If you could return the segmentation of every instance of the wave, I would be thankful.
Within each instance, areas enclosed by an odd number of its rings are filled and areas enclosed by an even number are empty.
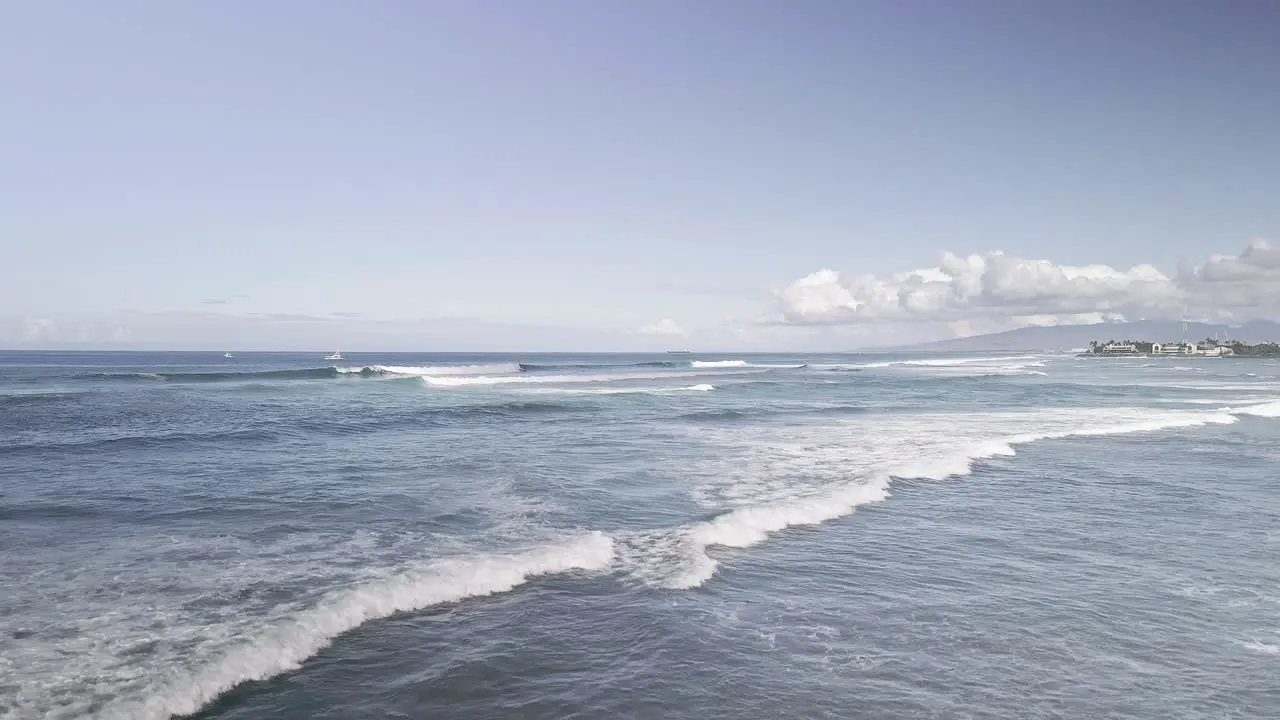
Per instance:
[[[489,364],[452,366],[408,366],[376,365],[360,367],[339,367],[333,369],[339,374],[417,376],[456,376],[512,373],[521,372],[522,366],[518,363]]]
[[[690,386],[646,387],[600,387],[578,388],[524,388],[519,391],[523,394],[550,395],[598,395],[667,394],[683,392],[704,392],[716,390],[716,386],[709,384],[698,384]]]
[[[69,392],[51,391],[49,392],[32,392],[0,393],[0,405],[17,406],[53,404],[77,401],[88,392]]]
[[[1268,402],[1243,406],[1230,411],[1234,414],[1240,414],[1258,417],[1269,418],[1280,418],[1280,401],[1271,401]]]
[[[346,436],[375,435],[401,427],[453,426],[477,420],[497,419],[504,422],[541,421],[545,416],[571,414],[589,410],[591,406],[561,402],[523,401],[504,402],[446,407],[421,407],[399,412],[383,411],[371,416],[359,415],[314,417],[289,423],[287,427],[306,435],[319,434],[330,436]]]
[[[1028,363],[1023,363],[1022,366],[1043,366],[1044,362],[1036,356],[1023,355],[1016,356],[910,359],[881,361],[862,363],[827,363],[810,365],[813,369],[843,371],[857,371],[867,369],[878,369],[898,366],[919,367],[950,367],[984,363],[1008,363],[1016,361],[1033,361]]]
[[[1244,641],[1239,643],[1244,647],[1255,652],[1267,655],[1280,655],[1280,645],[1256,641]]]
[[[673,361],[644,361],[632,363],[591,363],[547,364],[525,363],[518,363],[520,370],[525,372],[538,371],[553,371],[569,369],[600,369],[634,367],[666,367],[673,368],[679,365]]]
[[[82,374],[74,377],[83,380],[126,381],[160,381],[188,383],[269,380],[329,379],[341,377],[416,376],[461,376],[489,374],[520,373],[521,369],[518,363],[451,366],[410,366],[378,365],[347,367],[334,366],[310,368],[231,372],[220,371],[208,372],[122,372]]]
[[[722,377],[728,373],[713,373],[690,371],[674,371],[676,372],[653,373],[634,372],[628,373],[556,375],[533,375],[525,373],[502,376],[459,376],[455,377],[425,376],[421,377],[421,381],[428,386],[443,387],[482,386],[532,384],[560,384],[605,383],[638,380],[653,380],[673,378],[704,377],[709,375]]]
[[[642,567],[640,574],[661,588],[682,589],[698,587],[714,576],[718,562],[706,552],[711,546],[745,548],[766,540],[770,535],[791,527],[817,525],[852,513],[858,506],[885,500],[895,479],[939,480],[971,473],[977,460],[1016,455],[1016,446],[1051,439],[1128,434],[1236,423],[1242,414],[1269,418],[1280,417],[1280,401],[1242,407],[1159,415],[1149,419],[1082,425],[1067,428],[1017,433],[974,442],[940,454],[895,463],[836,486],[797,497],[737,507],[706,521],[665,533],[644,535],[629,540],[633,557]],[[656,555],[659,568],[651,567]]]
[[[258,428],[230,430],[217,430],[202,432],[175,432],[121,435],[114,437],[88,437],[68,440],[46,439],[41,441],[0,446],[0,456],[4,455],[89,450],[156,449],[175,444],[192,444],[205,443],[217,445],[227,443],[271,442],[281,437],[279,432]]]
[[[208,382],[220,382],[240,380],[284,379],[314,379],[335,378],[341,374],[338,368],[332,367],[318,368],[292,369],[239,372],[140,372],[91,373],[74,376],[77,379],[83,380],[120,381],[162,381],[191,383]]]
[[[512,555],[483,555],[435,561],[412,571],[329,593],[314,606],[268,626],[260,635],[237,646],[209,665],[183,673],[177,673],[147,689],[143,699],[118,701],[104,708],[101,718],[159,719],[193,714],[220,695],[245,682],[260,681],[297,668],[339,636],[372,620],[471,598],[507,592],[535,577],[578,570],[589,571],[607,568],[615,554],[611,537],[594,531],[582,537]]]
[[[797,369],[806,367],[805,364],[756,363],[752,363],[744,360],[720,360],[718,361],[694,361],[690,363],[690,367],[706,369],[719,368],[762,368],[785,369]]]

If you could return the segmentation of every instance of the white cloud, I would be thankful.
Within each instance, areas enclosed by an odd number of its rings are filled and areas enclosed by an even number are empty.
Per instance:
[[[645,335],[666,336],[687,337],[690,333],[671,318],[665,318],[641,327],[635,331],[639,334]]]
[[[1280,306],[1280,251],[1258,240],[1236,256],[1216,256],[1171,278],[1147,263],[1123,270],[1104,265],[1068,266],[1041,260],[1027,260],[997,252],[963,257],[950,253],[941,254],[939,266],[882,277],[870,275],[845,275],[829,269],[816,271],[775,292],[778,322],[795,325],[853,325],[863,323],[948,323],[957,334],[970,334],[979,327],[1005,329],[1030,325],[1086,324],[1127,319],[1177,319],[1188,310],[1220,320],[1239,321],[1275,315]]]
[[[27,342],[34,342],[48,339],[56,335],[56,324],[52,319],[46,318],[35,318],[26,321],[23,339]]]
[[[1274,319],[1280,312],[1280,248],[1274,248],[1266,240],[1255,240],[1238,256],[1215,255],[1199,266],[1182,269],[1178,282],[1186,289],[1191,309],[1199,315],[1215,320],[1245,320],[1257,318]]]

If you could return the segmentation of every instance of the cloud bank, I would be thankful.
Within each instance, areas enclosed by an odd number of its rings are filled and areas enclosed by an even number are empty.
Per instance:
[[[1070,266],[1043,260],[1028,260],[997,252],[963,257],[949,252],[941,254],[939,266],[887,276],[847,275],[828,269],[818,270],[775,292],[775,311],[770,322],[799,326],[854,325],[865,323],[947,323],[956,328],[1097,323],[1109,320],[1178,319],[1187,315],[1225,323],[1275,317],[1280,309],[1280,251],[1259,239],[1236,256],[1213,256],[1200,265],[1185,266],[1172,278],[1147,263],[1123,270],[1104,265]]]
[[[637,334],[656,336],[687,337],[690,333],[675,321],[669,318],[665,318],[655,322],[641,327],[636,330]]]

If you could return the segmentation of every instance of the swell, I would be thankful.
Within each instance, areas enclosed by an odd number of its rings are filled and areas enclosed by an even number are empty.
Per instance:
[[[0,393],[0,407],[6,406],[12,408],[32,406],[38,406],[73,403],[81,399],[88,392],[22,392],[18,393]]]
[[[732,376],[733,373],[699,370],[680,370],[671,372],[630,372],[595,374],[540,375],[524,373],[509,375],[486,375],[443,377],[424,376],[419,379],[428,386],[441,387],[546,384],[571,384],[620,382],[638,380],[655,380],[675,378]],[[738,372],[753,372],[748,370]]]
[[[524,372],[553,371],[567,369],[602,369],[636,367],[666,367],[670,368],[679,367],[678,363],[670,361],[644,361],[631,363],[579,363],[557,364],[518,363],[520,370]]]
[[[245,638],[205,666],[178,670],[148,687],[142,697],[116,701],[104,708],[98,717],[111,719],[152,720],[193,714],[218,696],[243,683],[263,680],[295,669],[340,636],[370,621],[472,598],[508,592],[536,577],[575,571],[595,571],[609,566],[614,554],[612,538],[595,531],[573,539],[509,555],[484,554],[433,561],[403,573],[330,592],[311,607],[278,620],[262,629],[255,637]]]
[[[857,405],[834,405],[812,408],[744,408],[701,410],[688,412],[678,415],[677,419],[696,422],[733,422],[772,417],[840,416],[882,412],[891,413],[901,409],[885,405],[873,406]]]
[[[478,420],[497,420],[505,422],[545,422],[548,417],[570,416],[595,409],[596,405],[573,402],[509,401],[490,404],[453,407],[427,407],[398,412],[385,411],[374,416],[345,419],[311,418],[295,421],[290,425],[305,434],[318,434],[330,436],[348,436],[384,433],[398,428],[459,425]]]
[[[286,379],[322,379],[339,377],[342,373],[336,367],[238,372],[131,372],[89,373],[77,375],[75,379],[87,381],[144,382],[170,382],[193,383],[223,382],[241,380]],[[369,375],[377,374],[371,371]]]
[[[76,380],[89,381],[203,383],[240,381],[328,379],[346,377],[373,377],[394,376],[403,377],[426,376],[460,376],[511,373],[517,373],[522,370],[517,362],[496,364],[453,366],[408,366],[378,365],[347,367],[334,366],[309,368],[231,372],[218,371],[206,372],[126,372],[87,373],[74,376]]]
[[[0,445],[0,456],[9,455],[37,454],[56,451],[123,450],[131,449],[154,450],[175,445],[271,442],[283,437],[280,432],[258,428],[201,432],[182,432],[142,433],[103,438],[87,438],[30,442],[10,445]]]
[[[710,369],[717,368],[748,368],[771,369],[798,369],[807,367],[807,364],[761,363],[755,363],[744,360],[720,360],[716,361],[694,361],[689,364],[694,368]]]

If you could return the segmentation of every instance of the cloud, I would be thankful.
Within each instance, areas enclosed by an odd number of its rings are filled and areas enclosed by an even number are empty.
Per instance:
[[[228,302],[228,300],[220,298],[209,298],[201,301],[202,304],[207,305],[226,305]]]
[[[47,318],[35,318],[26,320],[23,338],[24,342],[35,342],[49,339],[55,336],[57,332],[57,326],[54,320]]]
[[[1273,316],[1280,307],[1280,252],[1257,240],[1237,256],[1215,256],[1200,265],[1185,268],[1173,278],[1147,263],[1123,270],[1104,265],[1071,266],[1015,257],[998,252],[963,257],[943,252],[938,266],[885,277],[843,274],[829,269],[816,271],[775,292],[775,311],[770,321],[793,325],[855,325],[865,323],[948,323],[962,334],[967,327],[1004,325],[1003,329],[1031,325],[1081,324],[1122,319],[1176,319],[1191,311],[1230,322]]]
[[[274,322],[328,322],[332,318],[326,317],[296,313],[251,313],[250,317],[259,317]]]
[[[645,335],[687,337],[690,333],[673,320],[669,318],[665,318],[656,322],[640,327],[635,331],[639,334]]]
[[[1266,240],[1255,240],[1238,256],[1215,255],[1199,266],[1183,268],[1179,275],[1179,284],[1186,289],[1189,304],[1196,313],[1209,319],[1234,321],[1261,318],[1274,318],[1280,309],[1280,248],[1274,248]]]

